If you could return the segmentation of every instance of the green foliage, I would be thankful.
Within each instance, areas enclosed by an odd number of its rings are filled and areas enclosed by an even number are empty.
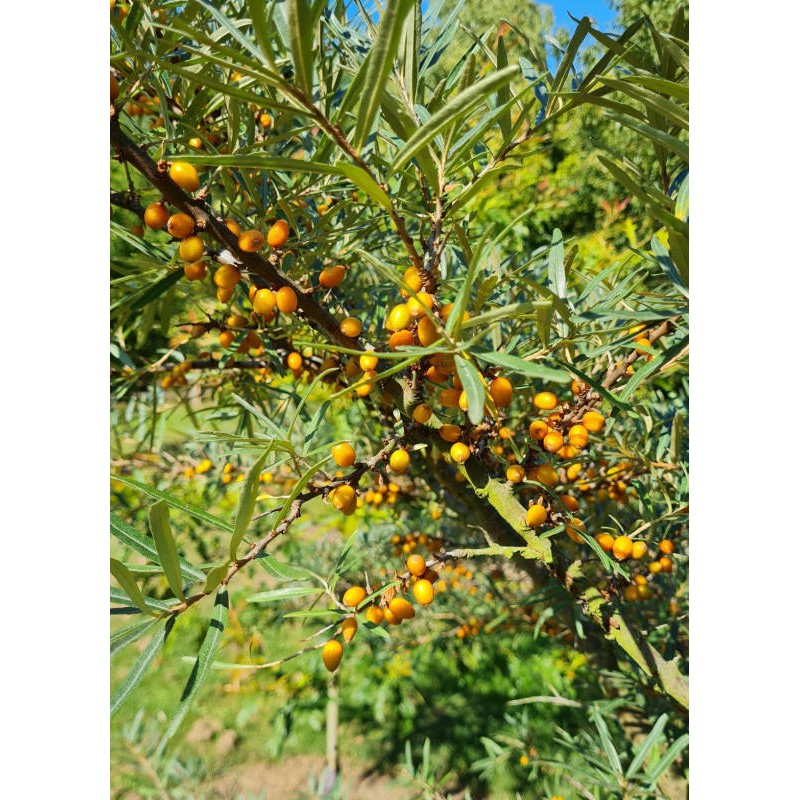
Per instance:
[[[112,400],[112,636],[115,742],[152,777],[149,790],[176,797],[179,771],[199,782],[209,766],[169,760],[198,707],[219,697],[221,685],[275,692],[282,704],[252,699],[247,714],[267,714],[266,755],[278,759],[301,729],[318,750],[325,694],[338,708],[343,732],[361,738],[373,762],[400,766],[420,798],[459,792],[659,797],[685,782],[687,635],[688,390],[688,30],[682,5],[668,19],[632,18],[633,4],[623,3],[626,31],[610,36],[582,18],[571,35],[555,33],[538,7],[427,6],[401,0],[383,5],[287,2],[135,4],[127,15],[112,14],[112,64],[122,88],[112,116],[111,326]],[[437,575],[435,602],[398,626],[372,625],[359,612],[357,637],[346,645],[342,665],[330,679],[317,652],[353,613],[340,600],[348,585],[365,585],[369,602],[386,606],[394,593],[413,596],[404,561],[409,552],[422,552]],[[189,282],[168,232],[131,230],[143,206],[159,200],[194,217],[210,268],[235,261],[242,277],[226,297],[219,276]],[[594,537],[630,535],[656,560],[663,539],[676,549],[662,570],[612,557]],[[547,421],[564,439],[552,447],[532,438],[533,396],[544,389],[558,394],[560,416]],[[256,254],[238,248],[231,226],[267,233],[277,218],[289,223],[289,241]],[[248,289],[292,287],[299,309],[257,315]],[[157,674],[184,691],[157,692],[171,713],[150,731],[141,712]],[[192,163],[200,173],[200,192],[186,194],[164,174],[165,163]],[[389,309],[408,298],[407,341],[395,346],[385,327]],[[351,442],[356,463],[340,470],[332,463],[331,444]],[[318,273],[334,263],[347,267],[341,286],[320,287]],[[470,451],[465,465],[453,464],[444,423]],[[528,502],[545,504],[547,522],[531,530],[523,520]],[[572,433],[591,409],[604,413],[603,429]],[[498,375],[511,380],[513,397],[497,396],[491,384]],[[386,465],[397,448],[410,454],[407,472]],[[363,329],[355,338],[339,328],[343,317],[357,317]],[[411,418],[421,402],[433,407],[429,422]],[[358,493],[351,506],[339,501],[349,487]],[[512,483],[508,469],[522,465],[522,478]],[[410,264],[423,286],[409,285]]]

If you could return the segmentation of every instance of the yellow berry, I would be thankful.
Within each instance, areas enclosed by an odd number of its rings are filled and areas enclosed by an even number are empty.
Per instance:
[[[530,527],[535,527],[545,522],[547,518],[547,512],[543,506],[537,504],[533,504],[527,509],[526,516],[526,524]]]
[[[415,616],[415,611],[410,602],[404,598],[395,595],[389,603],[388,608],[399,620],[409,619]]]
[[[367,596],[366,590],[360,586],[354,586],[346,590],[343,596],[342,601],[343,604],[348,607],[357,607]]]
[[[418,577],[423,576],[427,568],[425,559],[422,555],[414,554],[409,556],[406,562],[406,566],[410,574]]]
[[[355,635],[357,630],[358,624],[356,619],[352,617],[348,617],[343,620],[341,630],[343,639],[347,643],[349,643]]]
[[[457,442],[452,445],[450,450],[450,454],[454,461],[460,464],[466,463],[470,455],[470,449],[465,443]]]
[[[194,166],[186,162],[177,161],[172,163],[169,169],[170,178],[179,186],[187,192],[195,192],[199,187],[199,177],[197,171]]]
[[[354,448],[348,443],[340,443],[332,447],[332,452],[333,458],[338,467],[349,467],[356,461],[356,454]]]
[[[431,582],[426,579],[422,578],[413,585],[412,590],[414,597],[421,605],[429,605],[433,600],[434,594],[434,590]]]
[[[238,245],[241,250],[245,252],[256,252],[263,247],[265,239],[264,234],[260,231],[254,229],[248,230],[241,233],[238,238]]]
[[[410,464],[410,457],[408,452],[404,450],[394,450],[389,457],[389,465],[391,470],[399,474],[402,474],[406,472]]]
[[[270,228],[267,235],[267,241],[271,248],[280,248],[284,246],[289,237],[290,230],[288,222],[282,219],[278,219]]]
[[[558,402],[556,395],[548,391],[544,391],[536,394],[533,399],[534,405],[543,410],[551,410],[555,408]]]
[[[340,664],[343,653],[343,646],[338,640],[331,640],[326,642],[322,649],[322,656],[323,662],[327,670],[331,672],[335,671]]]

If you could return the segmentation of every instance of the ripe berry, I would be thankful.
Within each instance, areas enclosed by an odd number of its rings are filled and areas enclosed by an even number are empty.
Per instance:
[[[558,475],[554,468],[548,464],[537,465],[535,469],[535,479],[546,487],[551,488],[558,484],[559,480]]]
[[[412,590],[415,599],[422,605],[428,606],[433,601],[434,591],[432,584],[424,578],[419,580],[413,585]]]
[[[560,500],[569,511],[574,512],[578,510],[579,506],[577,499],[568,494],[564,494],[560,496]]]
[[[633,547],[633,542],[627,535],[622,535],[615,538],[612,550],[614,556],[620,560],[625,560],[631,555]]]
[[[410,464],[410,457],[408,452],[404,450],[394,450],[389,457],[389,465],[391,470],[399,474],[402,474],[406,472]]]
[[[417,319],[425,315],[426,311],[432,311],[434,303],[434,298],[431,294],[424,292],[419,292],[416,296],[408,299],[406,305],[412,318]]]
[[[357,630],[358,624],[356,619],[352,617],[348,617],[343,620],[341,629],[343,640],[344,638],[345,643],[349,643],[355,635]]]
[[[388,315],[384,326],[389,330],[395,332],[407,328],[411,321],[411,314],[407,305],[404,303],[393,306]]]
[[[218,287],[216,293],[217,300],[221,303],[227,303],[231,298],[233,294],[233,289],[225,287]]]
[[[439,340],[441,336],[433,322],[427,317],[423,317],[419,321],[417,329],[417,337],[421,346],[429,346]]]
[[[588,431],[586,427],[580,424],[572,425],[568,432],[568,438],[569,444],[576,448],[580,449],[586,447],[588,443]]]
[[[279,289],[276,294],[276,302],[280,311],[287,314],[292,313],[298,308],[298,300],[294,289],[288,286],[284,286]]]
[[[410,574],[419,577],[423,575],[427,569],[424,556],[418,554],[414,554],[409,556],[406,562],[406,566]]]
[[[466,463],[470,455],[470,449],[465,443],[457,442],[452,445],[450,450],[450,454],[454,461],[460,464]]]
[[[355,491],[352,486],[346,484],[335,488],[331,491],[330,496],[332,504],[336,509],[348,516],[355,511],[357,504],[357,499]]]
[[[613,548],[614,541],[614,537],[610,534],[605,532],[601,532],[595,536],[595,539],[603,550],[606,552],[611,552]]]
[[[545,522],[547,518],[547,512],[544,507],[538,504],[533,504],[527,509],[525,521],[528,527],[535,527]]]
[[[637,541],[633,543],[632,550],[631,554],[633,559],[640,559],[647,555],[648,549],[646,542],[641,541]]]
[[[340,323],[339,328],[341,333],[346,336],[352,338],[357,338],[361,333],[362,329],[362,325],[361,321],[353,317],[345,317]]]
[[[333,458],[338,467],[349,467],[356,461],[356,454],[354,448],[348,443],[340,443],[332,447],[332,452]]]
[[[219,334],[219,340],[221,345],[226,349],[228,349],[232,343],[236,335],[231,331],[225,330]]]
[[[399,620],[409,619],[415,616],[415,610],[409,601],[404,598],[395,595],[389,603],[388,608]]]
[[[432,415],[432,407],[426,404],[420,404],[413,409],[412,416],[413,420],[421,424],[426,424]]]
[[[584,541],[580,533],[585,530],[584,524],[580,519],[574,518],[566,524],[566,532],[570,539],[578,543],[582,543]]]
[[[521,465],[510,465],[506,472],[506,477],[508,481],[515,484],[523,481],[526,475],[525,470]]]
[[[302,360],[302,356],[297,351],[293,351],[288,354],[287,359],[287,367],[293,371],[298,371],[302,369],[303,364]]]
[[[274,293],[268,288],[257,289],[253,296],[252,301],[253,308],[256,313],[266,316],[272,315],[275,307],[276,301]]]
[[[375,625],[379,625],[384,619],[384,610],[378,606],[372,605],[366,609],[365,616],[368,621]]]
[[[489,393],[498,408],[505,408],[509,406],[512,400],[513,392],[513,388],[511,382],[507,379],[503,377],[497,377],[489,384]]]
[[[667,556],[663,556],[659,559],[659,563],[661,567],[661,571],[667,573],[671,573],[673,568],[673,563],[671,559]]]
[[[343,653],[343,646],[338,640],[331,640],[326,642],[322,649],[322,657],[324,665],[328,671],[333,672],[339,667]]]
[[[533,399],[534,406],[544,410],[551,410],[555,408],[558,402],[556,395],[548,391],[544,391],[536,394]]]
[[[273,248],[280,248],[284,246],[289,237],[289,225],[286,220],[280,219],[273,224],[269,230],[267,236],[267,243]]]
[[[532,438],[539,441],[543,440],[549,431],[549,426],[542,420],[535,420],[530,424],[529,433]]]
[[[269,128],[272,124],[272,120],[271,116],[267,113],[261,113],[259,117],[259,124],[264,128]]]
[[[391,335],[388,341],[388,345],[391,350],[395,350],[399,347],[413,345],[414,341],[414,335],[412,331],[405,329],[395,332]]]
[[[225,226],[238,238],[241,233],[240,227],[237,222],[231,219],[225,219],[224,222]]]
[[[410,267],[405,272],[402,279],[403,283],[407,285],[410,292],[405,288],[401,288],[401,295],[405,297],[418,293],[421,289],[423,284],[423,278],[415,267]]]
[[[378,364],[378,357],[369,353],[364,353],[359,358],[359,366],[364,372],[375,370]]]
[[[360,586],[354,586],[346,590],[343,596],[342,601],[343,604],[348,607],[357,607],[365,599],[367,594],[365,589]]]
[[[341,265],[335,265],[324,269],[320,272],[319,279],[319,284],[325,288],[333,288],[339,285],[343,280],[346,274],[345,268]]]
[[[214,275],[214,282],[219,288],[232,289],[241,277],[240,271],[234,266],[230,264],[222,264],[216,271]]]
[[[187,214],[180,212],[169,216],[166,224],[168,233],[175,238],[182,239],[193,234],[195,227],[195,223],[193,218]]]
[[[197,261],[192,263],[188,263],[184,265],[184,273],[187,279],[191,281],[198,280],[202,280],[207,275],[207,264],[203,261]]]
[[[389,606],[384,609],[384,617],[387,623],[391,625],[401,625],[402,619],[393,612]]]
[[[582,422],[586,429],[590,432],[596,433],[603,429],[605,422],[604,417],[598,412],[589,410],[583,414]]]
[[[563,446],[564,442],[563,435],[556,431],[551,431],[547,433],[542,441],[542,444],[545,450],[551,453],[555,453]]]
[[[265,240],[263,233],[257,230],[246,230],[239,235],[238,240],[239,249],[245,252],[256,252],[263,247]]]
[[[170,178],[179,186],[187,192],[195,192],[199,187],[199,177],[197,171],[194,166],[186,162],[177,161],[179,162],[173,162],[169,169]]]
[[[674,545],[672,541],[664,539],[659,544],[659,551],[666,555],[672,554],[674,551]]]
[[[197,261],[202,257],[204,250],[204,245],[202,239],[198,236],[190,236],[181,240],[179,247],[179,256],[185,261]]]
[[[154,230],[159,230],[164,228],[167,223],[170,216],[168,211],[163,203],[157,202],[149,204],[145,209],[144,214],[144,221],[146,226]],[[192,228],[194,224],[192,220]]]
[[[662,567],[660,561],[656,560],[649,563],[648,568],[650,573],[654,574],[658,574],[662,571]]]

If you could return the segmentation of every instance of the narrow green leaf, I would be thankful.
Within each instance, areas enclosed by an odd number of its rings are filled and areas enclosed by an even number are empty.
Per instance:
[[[159,623],[159,619],[148,619],[139,621],[113,632],[110,637],[110,656],[112,657],[124,647],[137,641]]]
[[[527,361],[519,357],[505,353],[483,352],[474,352],[473,355],[477,358],[504,367],[512,372],[549,382],[566,383],[570,382],[572,378],[568,373],[545,366],[536,361]]]
[[[216,595],[214,607],[207,631],[199,651],[194,667],[184,688],[179,706],[171,722],[160,743],[157,751],[158,755],[162,754],[168,742],[177,731],[206,677],[219,645],[227,620],[229,608],[228,592],[222,588]]]
[[[459,116],[469,112],[483,102],[493,93],[511,81],[519,72],[518,65],[511,65],[505,69],[486,76],[459,94],[431,116],[430,120],[420,127],[399,150],[389,171],[396,172],[409,161],[438,134]]]
[[[239,496],[234,526],[229,552],[231,560],[236,560],[236,552],[250,524],[259,490],[261,471],[272,449],[269,445],[248,471]]]
[[[576,55],[581,44],[591,29],[591,24],[588,17],[582,17],[568,45],[551,84],[549,88],[549,96],[545,111],[545,117],[549,117],[559,99],[556,95],[560,92],[566,81]]]
[[[401,68],[406,91],[412,105],[416,102],[422,18],[421,9],[421,3],[414,2],[411,16],[406,16],[401,47]]]
[[[566,295],[566,276],[564,266],[564,252],[563,237],[560,229],[555,228],[552,234],[551,245],[548,257],[548,277],[551,288],[558,297],[563,299]]]
[[[657,372],[664,364],[677,355],[688,343],[689,339],[688,335],[678,340],[665,350],[659,353],[650,361],[639,366],[628,380],[624,388],[619,394],[620,399],[626,402],[632,399],[635,392],[642,383],[651,375]]]
[[[689,175],[687,174],[680,186],[675,202],[675,216],[683,221],[687,221],[689,216]]]
[[[163,499],[169,506],[194,518],[205,522],[226,532],[233,532],[233,526],[225,520],[215,516],[204,510],[178,500],[167,493],[123,475],[111,475],[112,479],[120,482],[132,488],[138,489],[148,495],[157,499]],[[112,516],[112,532],[119,537],[118,532],[114,530],[113,515]],[[197,580],[203,580],[199,576]]]
[[[688,143],[681,140],[677,137],[667,133],[652,126],[637,121],[627,116],[611,113],[609,118],[641,134],[653,142],[678,155],[688,163],[689,161],[689,147]]]
[[[169,507],[165,501],[160,500],[150,506],[149,513],[149,519],[150,527],[158,554],[160,563],[173,594],[181,600],[185,600],[182,583],[178,552],[173,538],[169,521]]]
[[[511,135],[511,117],[510,108],[508,104],[511,97],[510,89],[507,85],[498,90],[497,104],[504,109],[498,120],[498,124],[502,135],[504,145],[510,141]],[[505,69],[508,65],[507,53],[504,38],[503,36],[499,36],[497,42],[497,47],[496,66],[498,71]]]
[[[274,62],[272,53],[270,23],[273,6],[264,0],[248,0],[247,4],[251,19],[254,34],[261,54],[264,60],[277,75],[277,70]],[[269,7],[269,14],[267,10]]]
[[[268,554],[264,554],[256,560],[270,575],[280,580],[298,580],[307,579],[311,573],[306,568],[279,561],[273,556]]]
[[[592,714],[601,742],[615,776],[622,777],[623,773],[620,759],[611,739],[606,723],[598,709],[596,707],[592,709]]]
[[[122,589],[130,599],[133,604],[144,612],[148,614],[152,613],[146,604],[145,599],[140,589],[133,576],[124,564],[116,559],[110,558],[110,571],[119,584]]]
[[[686,276],[679,273],[669,253],[656,234],[651,239],[651,248],[656,259],[659,265],[670,280],[674,284],[685,292],[688,287],[688,283],[685,279]]]
[[[305,587],[289,587],[257,593],[247,598],[247,603],[261,604],[270,603],[287,599],[307,596],[320,593],[320,587]]]
[[[610,392],[591,376],[574,365],[563,361],[555,357],[551,357],[554,362],[558,363],[574,377],[579,379],[588,385],[614,406],[630,413],[635,414],[633,407],[630,404],[623,401],[616,395]]]
[[[152,611],[163,612],[168,611],[180,602],[176,599],[172,599],[168,601],[161,600],[144,595],[143,597],[146,607]],[[115,587],[111,587],[110,592],[110,603],[122,606],[128,606],[131,600],[124,591]],[[112,615],[117,610],[112,609]],[[138,609],[135,613],[139,613]]]
[[[385,84],[397,54],[405,22],[416,0],[388,0],[384,7],[375,40],[361,69],[366,70],[362,95],[353,136],[353,145],[358,152],[362,149],[371,130],[381,104]]]
[[[645,739],[639,746],[635,756],[631,762],[625,775],[626,779],[630,779],[636,774],[648,755],[650,751],[656,744],[668,720],[668,714],[662,714],[656,721],[652,729]]]
[[[165,621],[163,629],[155,634],[137,660],[124,680],[112,697],[111,702],[110,714],[113,716],[127,697],[141,680],[150,665],[163,646],[174,624],[175,617],[171,617]]]
[[[295,74],[294,82],[308,99],[312,99],[313,87],[314,54],[313,48],[316,20],[312,18],[311,4],[306,0],[287,0],[286,13],[289,35],[289,42]]]
[[[683,734],[668,748],[664,755],[653,768],[652,770],[648,770],[648,779],[655,783],[680,753],[683,750],[687,747],[689,740],[688,734]]]
[[[467,396],[468,404],[468,416],[473,425],[477,425],[483,419],[486,396],[484,384],[478,371],[473,364],[464,357],[457,353],[455,360],[457,372]]]

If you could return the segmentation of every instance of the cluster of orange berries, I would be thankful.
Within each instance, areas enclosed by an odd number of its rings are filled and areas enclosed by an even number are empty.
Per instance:
[[[673,572],[673,561],[671,556],[674,552],[674,543],[667,538],[658,543],[658,551],[655,557],[647,562],[647,574],[637,573],[632,575],[631,582],[623,591],[623,596],[626,601],[646,600],[652,598],[652,590],[655,578],[658,574],[668,574]],[[651,554],[649,548],[645,542],[636,541],[633,546],[639,545],[640,559],[650,558]],[[670,607],[670,613],[677,613],[671,600]]]
[[[367,597],[367,590],[361,586],[352,586],[344,592],[341,603],[346,607],[353,609],[352,614],[343,620],[340,633],[345,643],[349,643],[356,634],[358,626],[357,614],[363,613],[365,620],[373,625],[380,625],[385,621],[388,625],[396,626],[416,615],[416,610],[408,598],[396,592],[392,587],[382,593],[380,603],[363,604]],[[418,554],[412,554],[406,559],[407,578],[401,579],[401,587],[405,592],[410,586],[412,598],[421,606],[429,606],[433,601],[435,593],[434,585],[439,576],[437,571],[428,566],[424,557]],[[334,638],[323,644],[322,657],[325,667],[332,672],[338,668],[344,651],[343,644]]]
[[[393,555],[397,556],[402,555],[408,555],[418,549],[425,549],[432,554],[440,552],[445,545],[445,541],[443,538],[433,537],[423,533],[408,533],[404,535],[398,534],[391,535],[391,543],[393,546]]]
[[[191,359],[187,359],[172,367],[169,373],[162,378],[160,386],[164,389],[168,389],[174,386],[185,386],[187,383],[186,373],[190,371],[193,367],[193,363]]]

